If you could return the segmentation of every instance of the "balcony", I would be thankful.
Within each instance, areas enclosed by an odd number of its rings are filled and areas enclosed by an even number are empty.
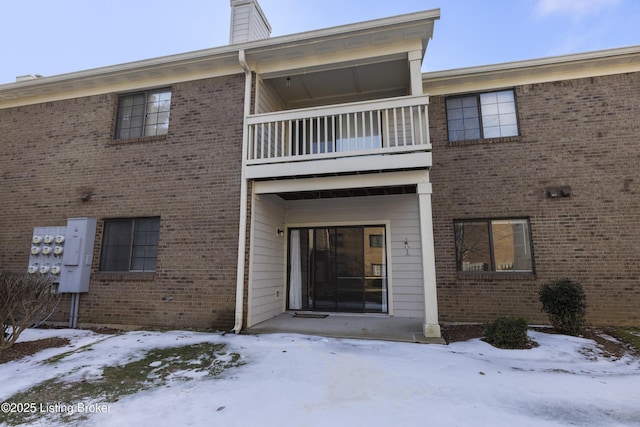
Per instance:
[[[373,171],[427,168],[431,167],[431,150],[428,121],[428,96],[415,96],[353,103],[252,115],[247,118],[248,131],[244,162],[246,177],[250,179],[263,179],[283,177],[355,173]]]

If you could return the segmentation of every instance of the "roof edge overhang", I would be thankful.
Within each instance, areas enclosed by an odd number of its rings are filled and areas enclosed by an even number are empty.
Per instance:
[[[425,11],[412,13],[339,26],[282,36],[245,43],[244,48],[249,55],[272,51],[285,50],[297,46],[334,39],[343,39],[351,37],[356,37],[364,33],[381,33],[381,37],[387,31],[403,27],[431,25],[428,32],[417,32],[412,35],[422,40],[424,50],[429,40],[433,35],[433,21],[440,19],[440,9],[433,9]],[[345,46],[345,50],[350,48]]]
[[[440,18],[440,9],[429,10],[306,32],[229,45],[126,63],[5,84],[0,84],[0,108],[10,107],[117,91],[123,91],[146,87],[150,87],[223,75],[244,73],[238,61],[239,51],[244,50],[249,58],[255,58],[266,52],[279,52],[285,55],[288,50],[300,45],[325,42],[338,39],[345,41],[351,39],[355,40],[363,34],[379,33],[382,44],[385,32],[404,27],[431,24],[426,32],[416,33],[414,37],[421,37],[424,50],[433,33],[433,22]],[[348,50],[351,46],[343,44],[343,49]]]
[[[521,85],[625,73],[640,71],[640,46],[627,47],[527,60],[423,73],[422,76],[424,92],[431,95],[450,94],[478,91],[503,87],[510,87]]]

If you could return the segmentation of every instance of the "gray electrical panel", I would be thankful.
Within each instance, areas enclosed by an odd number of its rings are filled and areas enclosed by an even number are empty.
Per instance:
[[[96,218],[71,218],[67,221],[64,251],[62,257],[62,264],[58,292],[63,293],[77,293],[88,292],[93,256],[93,250],[94,246],[97,222]]]

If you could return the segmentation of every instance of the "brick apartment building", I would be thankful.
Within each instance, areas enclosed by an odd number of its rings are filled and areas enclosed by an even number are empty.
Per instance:
[[[587,297],[590,324],[637,325],[640,320],[640,191],[638,134],[640,101],[640,47],[635,47],[432,73],[420,72],[439,9],[269,39],[269,24],[256,0],[232,0],[232,32],[229,46],[50,77],[24,77],[0,87],[0,259],[1,269],[38,274],[43,265],[64,288],[66,269],[74,266],[62,256],[42,255],[45,244],[32,238],[40,228],[65,226],[69,218],[96,218],[95,244],[88,249],[89,282],[81,294],[67,292],[52,320],[60,322],[77,315],[78,324],[236,329],[251,326],[290,310],[423,318],[424,336],[439,336],[441,322],[483,322],[504,315],[524,316],[537,323],[546,322],[536,295],[540,284],[567,276],[582,283]]]

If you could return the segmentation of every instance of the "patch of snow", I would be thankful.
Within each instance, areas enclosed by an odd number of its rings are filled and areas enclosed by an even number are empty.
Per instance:
[[[203,426],[292,425],[317,426],[350,425],[388,426],[473,426],[480,425],[503,426],[624,426],[640,425],[640,364],[638,360],[629,361],[593,360],[581,353],[582,348],[598,349],[594,341],[581,338],[529,332],[539,346],[529,350],[500,350],[478,339],[446,346],[359,340],[334,339],[294,334],[239,336],[178,331],[170,332],[133,332],[112,336],[72,330],[48,330],[49,336],[68,336],[73,342],[68,348],[57,349],[58,354],[90,344],[92,349],[68,355],[53,365],[42,364],[40,354],[27,360],[0,365],[0,400],[49,378],[63,373],[88,374],[104,367],[142,358],[149,349],[207,342],[225,344],[228,359],[235,353],[240,354],[243,365],[226,371],[217,379],[192,371],[180,371],[170,375],[166,386],[139,392],[115,402],[92,402],[112,405],[107,413],[91,413],[81,426],[153,425],[157,427],[181,425]],[[51,425],[51,420],[42,420],[40,425]],[[16,376],[21,378],[17,385],[12,382]],[[41,332],[29,331],[29,336]]]

